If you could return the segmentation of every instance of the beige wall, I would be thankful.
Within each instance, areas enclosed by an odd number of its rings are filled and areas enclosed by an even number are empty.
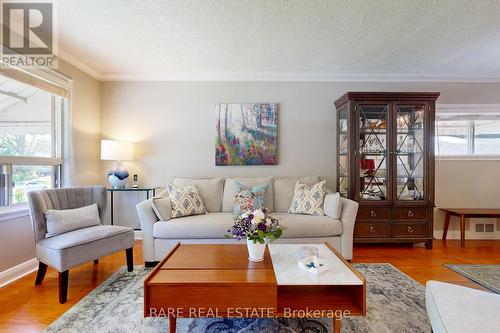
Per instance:
[[[3,271],[18,265],[34,258],[35,256],[34,235],[29,216],[24,216],[5,221],[0,221],[0,226],[1,230],[0,237],[0,273]]]
[[[369,91],[438,91],[442,93],[438,102],[444,104],[463,104],[500,103],[500,84],[462,83],[372,83],[350,82],[102,82],[102,136],[110,138],[135,141],[137,152],[135,162],[126,164],[131,174],[137,172],[143,185],[163,185],[174,176],[253,176],[268,175],[281,176],[320,175],[326,178],[330,187],[335,187],[335,163],[334,100],[349,90]],[[215,128],[214,104],[224,102],[259,102],[264,101],[280,103],[279,124],[279,165],[262,167],[216,167],[214,161],[214,142]],[[492,176],[494,171],[483,164],[473,164],[458,162],[444,162],[437,165],[436,197],[438,206],[466,205],[471,206],[484,206],[486,201],[481,198],[486,194],[478,189],[485,188],[491,194],[488,199],[494,198],[491,177],[478,178],[472,170],[478,168]],[[117,205],[117,222],[134,226],[137,222],[134,210],[134,203],[138,198],[131,195],[124,195]],[[103,182],[105,171],[111,164],[103,162],[101,171]],[[472,187],[477,195],[469,196]]]
[[[64,61],[59,61],[59,68],[60,71],[74,80],[74,91],[72,111],[73,133],[73,141],[75,170],[74,177],[75,185],[90,185],[99,184],[100,180],[100,158],[101,106],[101,82],[92,77]]]
[[[101,83],[78,69],[67,63],[59,61],[60,71],[74,80],[74,91],[72,111],[74,132],[75,180],[77,185],[90,185],[99,183],[101,170],[99,156]],[[35,257],[33,233],[29,216],[24,216],[9,220],[0,220],[0,272],[20,264]]]
[[[438,160],[436,163],[436,206],[444,208],[449,207],[464,207],[485,208],[500,207],[500,202],[498,180],[498,170],[500,170],[500,160],[453,161],[447,160]],[[444,221],[444,213],[435,209],[435,238],[441,238]],[[448,235],[451,238],[459,238],[459,218],[452,217]],[[471,221],[496,223],[498,231],[500,227],[500,219],[473,219],[466,222],[466,231],[469,230]],[[468,233],[467,238],[478,238],[495,237],[500,238],[500,233],[496,232],[494,235],[488,234],[480,234]]]

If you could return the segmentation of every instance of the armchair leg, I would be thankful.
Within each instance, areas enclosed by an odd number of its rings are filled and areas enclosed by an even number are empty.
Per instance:
[[[35,285],[40,285],[44,279],[47,269],[47,265],[41,262],[39,262],[39,265],[37,274],[35,282]]]
[[[95,259],[93,262],[94,264],[98,264],[99,263],[99,259]]]
[[[68,280],[69,274],[69,270],[67,270],[63,272],[59,272],[58,276],[59,278],[59,303],[64,304],[67,300]]]
[[[133,270],[133,248],[130,248],[126,249],[126,254],[127,268],[128,272],[132,272]]]

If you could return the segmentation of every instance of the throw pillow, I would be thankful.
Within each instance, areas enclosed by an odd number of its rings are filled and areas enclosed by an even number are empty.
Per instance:
[[[326,191],[325,188],[325,181],[322,181],[312,186],[309,186],[302,182],[298,181],[295,187],[294,197],[290,206],[288,212],[294,214],[319,215],[324,215],[324,210],[323,208],[324,204],[324,199]]]
[[[189,185],[183,188],[169,183],[167,185],[167,189],[170,199],[172,210],[171,217],[176,218],[193,215],[199,215],[207,213],[203,203],[203,202],[197,190],[193,185]]]
[[[224,212],[233,212],[234,206],[234,201],[237,189],[236,182],[239,182],[246,185],[251,187],[256,186],[263,184],[268,184],[268,200],[265,204],[265,207],[269,209],[269,212],[273,212],[273,177],[259,177],[257,178],[225,178],[223,195],[222,210]]]
[[[256,186],[251,187],[240,183],[235,181],[236,192],[235,197],[235,202],[233,210],[233,214],[240,215],[247,211],[253,211],[260,208],[269,208],[264,206],[267,201],[268,184],[264,184]]]
[[[99,225],[100,223],[99,212],[97,204],[94,204],[76,209],[54,210],[49,210],[45,211],[46,225],[47,232],[45,237],[47,238],[78,229]]]
[[[325,196],[324,201],[324,214],[334,219],[340,219],[342,206],[341,197],[339,193],[338,192],[334,193],[326,189],[327,193]]]
[[[287,212],[293,199],[296,182],[299,181],[311,186],[321,181],[320,176],[309,176],[311,177],[293,178],[276,178],[273,185],[274,189],[274,210],[277,212]]]
[[[166,221],[170,219],[172,214],[172,208],[169,195],[167,190],[164,190],[152,199],[152,208],[155,213],[160,221]]]
[[[223,178],[210,178],[206,179],[184,178],[175,177],[173,183],[174,185],[183,187],[184,186],[191,185],[195,186],[202,199],[206,209],[210,213],[217,212],[221,212],[222,206],[222,199],[224,182]]]

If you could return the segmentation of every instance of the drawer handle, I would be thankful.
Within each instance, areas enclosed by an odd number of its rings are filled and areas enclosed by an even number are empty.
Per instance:
[[[370,212],[370,216],[373,218],[377,216],[375,215],[377,215],[375,211],[371,210]]]
[[[410,225],[407,229],[408,233],[411,234],[415,231],[414,230]]]
[[[375,234],[376,230],[374,226],[370,226],[369,231],[372,235],[374,232]]]
[[[414,212],[411,210],[409,210],[407,214],[407,215],[409,218],[413,218],[414,216]]]

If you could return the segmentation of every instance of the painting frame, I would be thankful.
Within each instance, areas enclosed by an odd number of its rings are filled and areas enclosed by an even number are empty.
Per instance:
[[[215,123],[216,127],[215,148],[215,166],[267,166],[278,165],[278,125],[279,103],[271,102],[261,102],[259,103],[219,103],[215,105]]]

